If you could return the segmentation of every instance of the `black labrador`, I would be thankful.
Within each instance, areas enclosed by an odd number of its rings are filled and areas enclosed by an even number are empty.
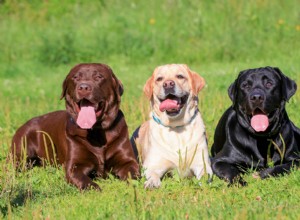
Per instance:
[[[290,172],[294,165],[299,165],[300,135],[300,131],[289,118],[285,109],[285,104],[295,93],[297,89],[296,83],[283,74],[279,68],[265,67],[264,68],[250,69],[240,72],[234,83],[229,87],[228,92],[233,104],[222,116],[215,130],[214,142],[211,151],[213,157],[212,162],[212,168],[214,172],[218,177],[227,181],[231,184],[236,183],[243,185],[247,183],[239,176],[250,168],[258,170],[259,174],[262,179],[272,176],[278,176],[282,174]]]

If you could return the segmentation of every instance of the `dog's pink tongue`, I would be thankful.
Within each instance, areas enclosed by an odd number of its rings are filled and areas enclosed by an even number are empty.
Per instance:
[[[90,129],[95,124],[96,120],[96,116],[95,112],[94,107],[90,107],[89,106],[85,107],[81,107],[80,111],[78,115],[77,121],[76,121],[78,125],[79,126],[84,129]]]
[[[168,110],[171,110],[176,109],[174,110],[179,110],[180,107],[177,101],[175,100],[169,99],[164,100],[160,105],[159,108],[161,112]]]
[[[269,120],[267,116],[263,114],[258,114],[254,115],[251,119],[251,125],[253,129],[257,132],[262,132],[266,130],[268,128],[269,124]]]

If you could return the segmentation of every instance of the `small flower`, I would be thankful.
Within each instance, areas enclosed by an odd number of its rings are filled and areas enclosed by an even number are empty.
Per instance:
[[[262,200],[261,196],[257,196],[256,199],[257,201],[261,201]]]
[[[189,214],[187,212],[185,215],[185,219],[189,220],[187,219],[189,219]]]
[[[283,19],[279,19],[277,23],[280,25],[283,25],[284,24],[284,20]]]
[[[149,24],[154,25],[156,22],[157,21],[153,18],[152,17],[149,21]]]
[[[255,179],[259,179],[259,177],[260,177],[258,172],[254,172],[252,175],[253,178]]]
[[[296,30],[299,31],[300,31],[300,25],[296,25]]]

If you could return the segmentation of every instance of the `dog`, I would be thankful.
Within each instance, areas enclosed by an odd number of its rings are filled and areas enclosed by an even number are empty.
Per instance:
[[[295,82],[283,74],[279,68],[275,67],[262,67],[264,68],[249,69],[240,72],[237,78],[227,91],[232,102],[232,106],[228,108],[221,118],[216,128],[214,138],[214,142],[211,149],[212,158],[212,168],[214,173],[220,178],[229,182],[229,185],[236,183],[243,185],[247,184],[241,176],[248,168],[257,169],[262,179],[272,176],[278,176],[291,171],[293,165],[299,165],[299,157],[300,131],[289,118],[285,108],[286,102],[295,94],[297,87]],[[268,165],[272,160],[273,166]]]
[[[206,173],[211,176],[212,172],[208,150],[204,124],[200,113],[198,109],[198,94],[205,84],[204,79],[196,73],[190,70],[188,66],[183,64],[167,64],[156,68],[151,76],[147,81],[144,87],[144,92],[146,96],[150,101],[151,110],[150,115],[150,119],[141,125],[134,133],[131,139],[135,152],[139,154],[142,164],[146,180],[144,184],[144,188],[159,188],[161,185],[161,178],[169,171],[176,169],[181,177],[194,176],[199,179]]]
[[[67,181],[82,190],[93,188],[100,190],[100,187],[92,179],[96,177],[101,177],[105,178],[108,172],[112,172],[117,177],[125,181],[128,177],[135,178],[139,177],[139,165],[132,149],[128,134],[128,130],[123,113],[120,109],[121,96],[123,92],[123,87],[120,81],[116,77],[110,67],[104,64],[92,63],[82,63],[73,67],[63,82],[61,99],[65,99],[66,106],[66,110],[55,111],[32,119],[27,122],[17,130],[12,140],[11,153],[16,166],[19,170],[22,166],[22,161],[26,161],[26,166],[44,166],[47,162],[51,164],[60,164],[64,167]]]

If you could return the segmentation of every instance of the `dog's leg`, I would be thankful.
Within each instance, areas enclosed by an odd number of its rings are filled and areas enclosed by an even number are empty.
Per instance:
[[[128,158],[128,160],[121,164],[117,164],[117,166],[114,166],[112,171],[115,175],[116,176],[122,180],[126,180],[129,178],[136,179],[140,177],[139,166],[136,160]]]
[[[293,165],[298,166],[299,166],[299,162],[295,162],[290,162],[285,164],[279,165],[277,165],[273,167],[265,169],[260,172],[260,177],[263,179],[273,176],[279,176],[290,172]]]
[[[159,188],[161,185],[161,179],[166,172],[172,168],[173,164],[169,161],[162,158],[158,158],[156,155],[156,160],[153,160],[153,158],[150,159],[153,161],[145,160],[143,167],[144,169],[144,174],[146,178],[146,180],[144,184],[144,188]]]
[[[36,134],[32,132],[30,130],[25,134],[21,132],[17,132],[13,138],[12,142],[11,151],[11,158],[14,165],[16,169],[20,171],[25,170],[28,168],[32,168],[34,166],[42,166],[43,164],[42,158],[44,158],[43,155],[38,154],[39,146],[41,145],[40,138],[36,136]],[[38,143],[34,142],[38,139]]]
[[[144,168],[148,171],[145,171],[145,175],[147,180],[146,180],[144,184],[144,188],[159,188],[161,185],[161,178],[165,172],[163,171],[155,170],[151,170],[148,168]]]
[[[140,177],[139,165],[136,157],[132,149],[132,146],[129,140],[130,139],[124,138],[121,143],[115,143],[115,145],[114,146],[110,146],[106,151],[105,160],[105,168],[106,172],[111,172],[120,179],[122,180],[126,180],[129,178],[136,179]]]
[[[94,183],[88,175],[89,175],[93,168],[92,167],[85,164],[82,166],[79,164],[71,163],[69,162],[66,166],[66,178],[68,182],[74,185],[80,189],[83,190],[91,188],[93,188],[97,190],[101,190],[101,188],[95,183]]]
[[[235,183],[239,183],[240,185],[244,186],[248,183],[245,181],[244,181],[240,175],[241,172],[240,171],[236,166],[232,166],[234,165],[221,161],[216,162],[212,163],[212,169],[215,174],[220,178],[225,180],[229,182],[229,185],[231,185]]]
[[[209,156],[207,150],[201,150],[200,148],[192,162],[191,167],[190,167],[193,173],[199,181],[204,174],[208,174],[209,175],[209,179],[208,182],[210,182],[212,178],[213,174],[212,167],[211,169],[211,164]],[[203,148],[206,149],[206,148],[207,147]]]
[[[209,181],[210,182],[212,178],[213,172],[209,163],[206,163],[205,167],[203,164],[199,165],[195,165],[191,166],[191,169],[193,173],[198,180],[202,179],[201,178],[204,174],[208,174],[209,178],[208,182]]]
[[[140,125],[134,132],[132,135],[131,139],[130,140],[132,148],[134,152],[135,156],[137,159],[138,161],[139,159],[138,151],[137,147],[136,140],[139,136]]]

